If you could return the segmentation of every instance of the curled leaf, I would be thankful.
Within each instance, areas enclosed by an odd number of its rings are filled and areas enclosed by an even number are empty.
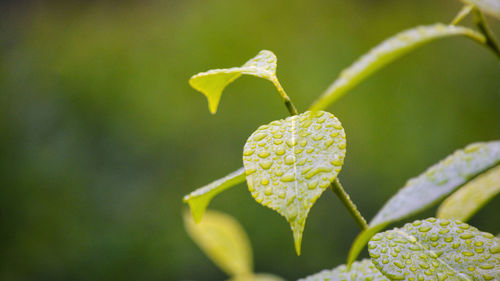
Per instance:
[[[379,272],[368,258],[358,262],[354,262],[349,270],[346,265],[342,265],[335,268],[331,270],[324,270],[320,272],[302,279],[297,280],[300,281],[368,281],[389,281],[384,275]]]
[[[269,80],[276,85],[277,81],[276,75],[277,59],[275,55],[270,51],[262,50],[253,58],[240,67],[236,67],[224,69],[215,69],[196,74],[190,78],[189,82],[192,87],[205,95],[208,99],[209,109],[212,114],[215,114],[223,91],[225,87],[243,74],[252,75]]]
[[[500,193],[500,165],[482,174],[461,188],[446,199],[440,206],[437,213],[438,218],[449,219],[455,219],[463,221],[466,221],[480,209],[485,204],[495,196]]]
[[[184,197],[183,200],[184,202],[189,204],[192,216],[197,223],[200,221],[208,205],[213,198],[213,197],[229,188],[233,187],[235,185],[244,181],[245,180],[244,169],[240,168],[226,176],[215,181],[207,185],[197,189]]]
[[[346,69],[342,71],[340,75],[318,99],[313,104],[309,110],[323,110],[349,90],[357,85],[374,72],[419,46],[436,39],[451,36],[459,35],[468,37],[482,44],[486,42],[485,37],[479,33],[471,29],[464,27],[451,25],[438,24],[417,27],[399,33],[392,37],[384,41],[364,55]]]
[[[305,221],[310,209],[322,193],[336,177],[342,166],[346,151],[346,144],[345,133],[339,120],[330,113],[320,111],[318,112],[306,112],[302,114],[289,117],[283,120],[274,121],[269,124],[259,127],[248,139],[244,147],[243,160],[249,190],[257,202],[274,210],[285,217],[290,224],[293,233],[297,254],[300,254],[300,247]]]
[[[199,223],[195,223],[191,216],[187,212],[184,216],[184,221],[187,232],[190,236],[213,262],[230,276],[246,276],[251,275],[253,271],[251,246],[247,236],[240,224],[233,218],[225,214],[214,211],[207,211],[204,219]]]
[[[498,19],[500,19],[500,1],[496,0],[462,0],[464,3],[476,6],[478,8],[485,13],[489,14],[497,18]]]
[[[457,151],[429,169],[418,177],[409,180],[403,188],[389,200],[370,222],[370,226],[396,221],[409,216],[428,207],[437,202],[476,176],[496,165],[500,163],[500,141],[492,141],[492,142],[472,144],[461,150]]]
[[[440,220],[433,218],[406,224],[403,228],[376,234],[371,240],[368,247],[373,264],[387,277],[392,280],[428,280],[432,281],[451,280],[476,280],[480,281],[493,280],[500,280],[500,243],[492,234],[483,232],[462,222],[449,220]]]

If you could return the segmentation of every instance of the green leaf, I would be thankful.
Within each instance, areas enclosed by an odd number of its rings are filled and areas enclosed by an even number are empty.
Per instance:
[[[500,165],[479,176],[461,188],[445,200],[440,206],[437,213],[437,218],[450,219],[455,219],[463,221],[467,221],[470,217],[476,213],[479,209],[500,192]]]
[[[248,139],[244,147],[243,160],[249,190],[258,203],[275,210],[286,218],[290,224],[294,237],[296,252],[300,255],[301,240],[306,218],[310,209],[317,199],[336,177],[342,166],[346,151],[346,144],[345,133],[339,120],[330,113],[320,111],[318,112],[306,112],[302,114],[289,117],[284,120],[274,121],[269,124],[259,127]]]
[[[469,28],[458,26],[438,24],[417,27],[399,33],[383,42],[371,50],[360,58],[350,66],[341,72],[340,76],[329,87],[313,104],[309,110],[323,110],[349,90],[353,88],[370,75],[386,65],[407,53],[415,48],[433,40],[440,38],[459,35],[468,37],[482,44],[486,42],[485,37],[479,33]]]
[[[374,235],[383,229],[389,224],[387,223],[382,223],[384,224],[379,224],[365,229],[358,235],[353,243],[349,252],[347,262],[347,266],[350,267],[351,265],[357,258],[364,247],[368,242],[371,238]]]
[[[192,87],[205,95],[208,99],[209,109],[212,114],[215,114],[223,91],[225,87],[243,74],[252,75],[269,80],[276,85],[277,81],[276,75],[277,59],[275,55],[270,51],[262,50],[253,58],[240,67],[236,67],[225,69],[215,69],[196,74],[190,78],[189,82]]]
[[[392,280],[434,280],[438,281],[447,280],[474,280],[478,281],[495,280],[500,280],[500,243],[492,234],[483,232],[462,222],[449,220],[439,220],[432,217],[423,221],[417,221],[407,224],[401,229],[396,229],[376,234],[369,243],[368,248],[373,264],[387,277]]]
[[[245,180],[244,169],[240,168],[226,176],[215,181],[207,185],[197,189],[184,197],[183,200],[184,202],[189,204],[191,211],[193,217],[196,222],[200,221],[208,205],[213,198],[218,194],[235,185],[244,181]]]
[[[478,8],[482,11],[495,17],[500,20],[500,1],[498,0],[462,0],[464,3],[476,6]]]
[[[249,240],[245,232],[239,223],[232,217],[222,213],[214,211],[207,211],[203,220],[199,223],[195,223],[191,216],[187,212],[184,216],[184,221],[187,232],[190,236],[213,262],[230,276],[246,276],[252,274],[253,270],[252,261],[252,252]]]
[[[370,227],[383,223],[393,222],[409,216],[428,207],[437,202],[479,174],[500,163],[500,141],[491,141],[493,142],[471,144],[462,150],[457,151],[429,169],[418,177],[409,180],[403,188],[387,202],[370,223]]]
[[[354,262],[350,270],[344,265],[339,266],[331,270],[324,270],[318,273],[299,280],[300,281],[368,281],[366,280],[375,281],[389,281],[384,275],[379,272],[375,267],[369,259],[365,259],[359,262]]]

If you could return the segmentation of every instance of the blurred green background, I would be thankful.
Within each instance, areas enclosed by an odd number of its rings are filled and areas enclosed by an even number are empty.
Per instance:
[[[270,82],[245,76],[226,89],[217,115],[210,115],[205,98],[188,86],[190,75],[213,68],[238,66],[262,49],[272,50],[278,57],[278,77],[299,110],[303,111],[334,79],[342,69],[385,38],[401,30],[421,24],[450,21],[462,5],[457,1],[340,0],[330,1],[275,1],[187,0],[180,1],[2,1],[0,5],[0,280],[224,280],[227,276],[214,266],[188,237],[182,225],[183,195],[240,167],[242,147],[248,135],[261,124],[284,117],[288,114]],[[348,138],[348,154],[339,178],[368,219],[410,177],[415,176],[453,151],[469,143],[500,138],[500,62],[490,51],[465,38],[449,38],[426,45],[379,72],[329,108],[343,122]],[[241,184],[215,198],[211,207],[234,215],[247,230],[254,248],[256,272],[271,272],[291,280],[343,263],[350,245],[359,230],[332,192],[325,192],[311,212],[304,235],[302,257],[295,256],[291,233],[285,220],[277,214],[255,203],[245,185]],[[500,233],[500,201],[498,197],[472,219],[471,223],[485,231]],[[500,35],[500,22],[487,18],[496,34]],[[432,210],[417,217],[431,216]]]

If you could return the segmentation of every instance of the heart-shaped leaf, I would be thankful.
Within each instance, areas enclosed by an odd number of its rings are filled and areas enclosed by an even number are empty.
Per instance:
[[[370,259],[365,259],[358,262],[354,262],[351,267],[350,270],[344,265],[339,266],[331,270],[324,270],[318,273],[299,280],[297,281],[368,281],[389,281],[380,271],[375,268]]]
[[[241,168],[234,172],[207,185],[197,189],[184,197],[183,201],[189,204],[193,218],[198,223],[201,219],[208,205],[213,198],[213,197],[229,188],[233,187],[235,185],[244,181],[245,179],[244,170],[245,169]]]
[[[493,142],[471,144],[464,149],[457,151],[429,169],[418,177],[409,180],[403,188],[387,202],[370,223],[370,226],[396,221],[413,214],[430,206],[438,201],[475,177],[492,167],[500,163],[500,141],[491,141]]]
[[[258,203],[275,210],[286,218],[290,224],[294,237],[297,254],[300,254],[300,246],[306,218],[310,209],[317,199],[336,177],[342,166],[346,151],[346,144],[345,133],[339,120],[330,113],[320,111],[318,112],[308,112],[264,125],[257,129],[248,139],[244,147],[243,159],[249,191]]]
[[[479,33],[469,28],[457,26],[440,24],[416,27],[399,33],[394,36],[387,39],[361,57],[349,67],[343,70],[339,76],[317,100],[313,104],[309,110],[322,110],[328,107],[332,103],[373,73],[393,61],[419,46],[436,39],[451,36],[459,35],[468,37],[482,44],[486,42],[485,37]]]
[[[492,234],[480,231],[463,222],[448,220],[439,220],[432,217],[423,221],[417,221],[407,224],[401,229],[396,229],[376,234],[369,243],[368,248],[373,264],[386,276],[392,280],[428,280],[432,281],[453,280],[475,280],[479,281],[500,280],[500,243]]]
[[[203,220],[199,223],[195,223],[191,216],[187,212],[184,216],[184,221],[187,232],[190,236],[213,262],[230,276],[246,276],[251,275],[253,271],[252,260],[252,252],[249,240],[245,232],[239,223],[230,216],[216,211],[207,211]]]
[[[500,1],[498,0],[462,0],[464,3],[476,6],[478,8],[482,11],[495,17],[500,20]]]
[[[500,193],[500,165],[482,174],[467,184],[462,187],[457,191],[446,199],[440,206],[437,213],[438,218],[447,219],[456,219],[462,221],[466,221],[474,214],[485,204],[495,196]]]
[[[262,50],[253,58],[246,62],[243,66],[224,69],[215,69],[196,74],[190,78],[189,82],[192,87],[205,95],[208,99],[209,109],[212,114],[215,114],[223,91],[225,87],[243,74],[251,75],[270,80],[273,84],[278,85],[276,76],[277,58],[271,51]]]

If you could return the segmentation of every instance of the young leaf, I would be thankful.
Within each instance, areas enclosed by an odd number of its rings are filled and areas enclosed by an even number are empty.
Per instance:
[[[349,90],[357,85],[371,74],[415,48],[435,39],[451,36],[459,35],[468,37],[482,44],[486,42],[484,36],[473,30],[465,27],[440,24],[416,27],[399,33],[383,42],[371,50],[346,69],[342,71],[340,75],[318,99],[313,104],[309,110],[323,110]]]
[[[207,211],[204,220],[196,224],[189,214],[185,213],[184,218],[185,227],[190,236],[213,262],[230,276],[244,276],[252,274],[253,270],[252,261],[252,253],[250,244],[247,235],[239,223],[231,217],[222,213],[214,211]]]
[[[252,75],[269,80],[276,85],[277,79],[275,75],[277,64],[277,57],[270,51],[262,50],[253,58],[246,62],[243,66],[224,69],[215,69],[196,74],[190,78],[189,82],[192,87],[207,96],[210,112],[215,115],[223,91],[225,87],[243,74]]]
[[[306,112],[302,114],[289,117],[284,120],[274,121],[269,124],[259,127],[248,139],[244,147],[243,160],[249,190],[258,203],[275,210],[286,218],[290,224],[294,237],[296,250],[299,255],[302,236],[306,218],[310,209],[317,199],[336,177],[342,166],[346,151],[346,144],[345,133],[339,120],[330,113],[320,111],[318,112]]]
[[[491,141],[493,142],[471,144],[464,149],[457,151],[429,169],[418,177],[409,180],[403,188],[387,202],[370,223],[370,227],[383,223],[393,222],[409,216],[434,204],[479,174],[500,163],[500,141]]]
[[[480,10],[497,18],[498,19],[500,19],[500,1],[496,0],[461,0],[467,4],[470,4],[475,6],[480,9]]]
[[[354,262],[349,270],[346,265],[342,265],[335,268],[331,270],[324,270],[318,273],[299,280],[297,281],[368,281],[390,281],[379,271],[375,267],[369,259],[365,259],[359,262]]]
[[[233,187],[235,185],[244,181],[245,180],[244,169],[240,168],[239,170],[233,172],[228,175],[213,182],[207,185],[197,189],[184,197],[183,200],[184,202],[189,204],[193,218],[198,223],[201,219],[208,205],[213,198],[213,197],[229,188]]]
[[[430,280],[434,281],[449,280],[476,280],[480,281],[493,280],[500,280],[500,243],[492,234],[481,231],[462,222],[430,218],[423,221],[417,221],[407,224],[401,229],[396,229],[376,234],[369,243],[368,248],[373,264],[387,277],[392,280]]]
[[[486,203],[500,192],[500,165],[479,176],[461,188],[445,200],[440,206],[437,213],[437,218],[450,219],[455,219],[463,221],[466,221],[482,207]]]

